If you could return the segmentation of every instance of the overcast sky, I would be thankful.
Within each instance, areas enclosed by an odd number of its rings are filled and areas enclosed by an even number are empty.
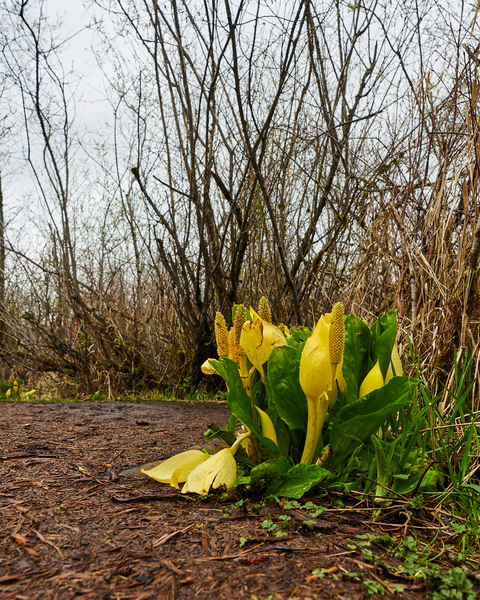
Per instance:
[[[47,26],[62,22],[56,36],[58,42],[66,40],[59,51],[58,56],[62,62],[65,73],[73,72],[78,85],[75,89],[75,117],[72,129],[78,132],[84,142],[102,141],[99,137],[99,132],[104,129],[103,125],[111,120],[111,106],[106,98],[103,74],[98,66],[93,50],[95,31],[87,27],[92,21],[95,9],[100,14],[91,0],[68,0],[68,4],[63,0],[43,0],[43,13],[47,20]],[[18,209],[21,205],[28,207],[30,202],[25,205],[22,199],[36,196],[32,174],[20,159],[20,147],[14,146],[8,157],[3,157],[2,165],[7,212],[10,208],[10,220],[15,220]],[[39,3],[33,3],[29,15],[30,19],[38,18]],[[108,69],[108,62],[104,61],[103,67]],[[22,113],[17,112],[17,117]]]
[[[60,34],[61,40],[70,38],[62,51],[63,63],[66,69],[72,66],[75,72],[82,75],[82,79],[77,98],[77,116],[79,120],[80,130],[84,126],[93,131],[110,116],[110,106],[106,99],[102,74],[97,64],[92,48],[95,42],[93,30],[87,29],[96,8],[90,0],[68,0],[68,9],[64,0],[45,0],[45,8],[49,21],[56,22],[59,18],[63,23]]]

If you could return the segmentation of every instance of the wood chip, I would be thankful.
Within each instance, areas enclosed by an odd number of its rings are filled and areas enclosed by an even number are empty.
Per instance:
[[[174,537],[183,533],[187,531],[192,528],[194,525],[193,523],[185,528],[180,530],[178,530],[169,534],[166,534],[160,538],[159,538],[152,543],[152,547],[156,547],[161,546]]]
[[[37,530],[33,530],[39,539],[43,542],[49,545],[55,549],[63,560],[64,556],[62,552],[58,546],[57,546],[52,542],[46,538],[39,532]]]

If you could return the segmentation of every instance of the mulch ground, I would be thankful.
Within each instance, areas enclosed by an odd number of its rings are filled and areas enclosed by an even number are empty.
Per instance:
[[[238,497],[220,505],[215,499],[195,500],[180,495],[175,489],[157,483],[139,473],[137,466],[171,456],[203,441],[203,433],[212,421],[224,427],[229,416],[225,405],[154,402],[146,404],[91,402],[48,404],[0,403],[0,599],[154,600],[183,598],[216,600],[238,598],[283,600],[302,598],[361,599],[394,594],[396,586],[403,586],[403,599],[429,598],[425,580],[392,574],[402,561],[373,543],[369,546],[370,560],[361,547],[352,548],[351,540],[364,533],[389,534],[395,539],[414,534],[413,527],[421,540],[432,540],[432,551],[447,543],[454,551],[458,541],[448,527],[440,527],[428,516],[413,519],[401,508],[389,507],[377,523],[371,523],[370,512],[364,505],[345,509],[329,501],[327,511],[313,520],[301,507],[286,511],[277,502],[251,499],[238,509],[233,506]],[[262,525],[267,519],[278,527],[270,533]],[[441,561],[445,570],[454,566],[443,554]],[[311,572],[321,568],[321,578]]]

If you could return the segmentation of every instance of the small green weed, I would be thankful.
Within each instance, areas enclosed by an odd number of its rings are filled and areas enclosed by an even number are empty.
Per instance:
[[[314,569],[316,570],[312,571],[312,575],[315,575],[320,578],[324,578],[329,572],[328,569],[322,568],[318,569]]]
[[[366,579],[363,583],[367,590],[369,594],[374,594],[385,595],[386,591],[385,586],[378,582],[371,581]]]
[[[279,527],[278,526],[278,525],[274,523],[271,519],[267,519],[262,522],[262,528],[268,530],[266,531],[270,533],[272,532]]]
[[[433,600],[473,600],[477,597],[472,584],[468,577],[468,573],[461,568],[457,567],[445,572],[440,571],[431,573],[429,584],[434,589]]]
[[[289,522],[291,519],[292,518],[288,515],[280,515],[278,518],[278,520],[282,522],[282,529],[285,529],[289,528]]]
[[[305,511],[309,513],[313,518],[317,517],[321,515],[326,511],[326,507],[314,504],[313,502],[307,502],[303,507]]]
[[[366,561],[381,567],[384,572],[389,572],[393,575],[425,580],[433,595],[433,600],[473,600],[476,596],[467,569],[458,567],[448,570],[437,562],[445,555],[451,555],[452,547],[443,544],[440,551],[434,549],[435,538],[427,545],[422,545],[416,537],[410,536],[401,539],[397,542],[389,535],[379,536],[369,533],[356,536],[355,540],[348,540],[347,548],[360,550]],[[395,567],[379,559],[371,545],[373,544],[379,546],[389,553],[402,560],[403,564]],[[380,582],[364,581],[365,586],[369,594],[385,594],[386,588]],[[457,531],[464,533],[465,529],[461,524],[457,525]],[[394,591],[401,593],[398,586]]]
[[[283,503],[277,499],[277,500],[284,510],[290,510],[297,509],[302,507],[301,503],[296,500],[291,500],[283,502]]]

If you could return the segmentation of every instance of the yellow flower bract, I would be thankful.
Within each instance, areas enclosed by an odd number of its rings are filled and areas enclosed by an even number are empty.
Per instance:
[[[161,483],[167,483],[178,489],[178,482],[185,482],[189,474],[200,464],[208,459],[209,455],[199,450],[189,450],[174,456],[166,460],[152,469],[146,471],[142,469],[142,473]]]
[[[375,390],[380,388],[384,386],[384,381],[382,373],[380,367],[378,359],[376,363],[367,375],[360,386],[359,395],[360,398],[370,393]]]
[[[329,349],[329,327],[323,317],[318,321],[314,330],[311,335],[307,340],[301,358],[299,376],[300,384],[304,392],[308,399],[315,399],[320,397],[320,395],[332,388],[332,373]]]
[[[239,436],[235,442],[230,448],[226,448],[211,456],[204,462],[200,464],[190,472],[182,489],[182,493],[195,493],[205,495],[212,489],[216,489],[224,485],[228,494],[232,494],[237,476],[237,471],[236,462],[234,456],[240,444],[251,433],[246,433]]]
[[[263,379],[264,377],[262,365],[267,361],[274,347],[278,347],[285,346],[287,343],[283,334],[278,328],[271,324],[258,318],[254,323],[247,320],[243,326],[240,338],[240,345],[246,353],[251,363],[260,373]],[[250,310],[254,313],[253,309]]]

